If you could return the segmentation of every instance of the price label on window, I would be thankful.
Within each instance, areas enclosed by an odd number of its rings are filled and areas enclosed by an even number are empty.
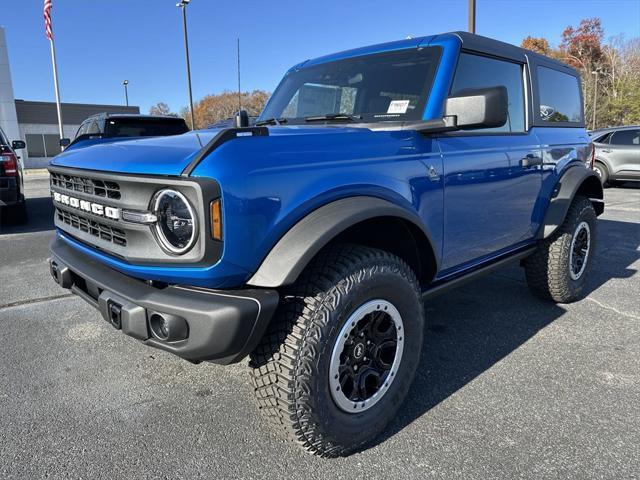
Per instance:
[[[409,100],[395,100],[390,102],[387,112],[389,114],[405,114],[409,106],[410,102]]]

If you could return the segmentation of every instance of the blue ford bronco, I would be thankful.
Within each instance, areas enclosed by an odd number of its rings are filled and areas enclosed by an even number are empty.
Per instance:
[[[248,356],[253,388],[260,409],[278,429],[312,453],[323,456],[343,455],[364,448],[398,412],[420,361],[424,330],[424,300],[515,260],[525,268],[527,283],[535,295],[552,302],[572,302],[582,297],[596,250],[597,218],[604,210],[602,185],[592,169],[593,147],[585,130],[579,75],[567,65],[517,47],[469,33],[448,33],[361,48],[306,61],[289,69],[254,127],[241,114],[233,128],[199,130],[176,136],[129,140],[70,149],[52,159],[50,170],[57,234],[51,245],[50,271],[56,282],[86,300],[122,333],[193,362],[234,363]]]

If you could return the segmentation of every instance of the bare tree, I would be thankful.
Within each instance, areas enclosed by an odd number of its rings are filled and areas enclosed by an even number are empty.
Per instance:
[[[158,102],[158,103],[150,107],[149,112],[150,115],[176,116],[178,116],[176,114],[171,112],[169,107],[166,103],[162,102]]]

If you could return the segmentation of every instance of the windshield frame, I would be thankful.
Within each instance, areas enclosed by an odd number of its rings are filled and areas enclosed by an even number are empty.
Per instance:
[[[279,97],[283,89],[287,87],[286,83],[290,76],[308,69],[315,69],[330,64],[338,64],[344,62],[351,62],[369,58],[384,57],[414,51],[429,50],[432,54],[433,64],[426,73],[425,83],[420,94],[420,110],[415,118],[411,118],[392,116],[385,116],[381,114],[355,112],[324,112],[328,115],[340,113],[352,118],[347,119],[341,118],[321,121],[306,122],[304,117],[288,117],[283,115],[286,105],[282,110],[280,115],[275,117],[279,120],[285,119],[286,125],[321,125],[325,124],[349,126],[354,126],[384,124],[408,124],[422,121],[427,108],[433,88],[436,82],[443,55],[443,48],[439,45],[418,45],[387,51],[356,55],[320,63],[314,63],[308,66],[306,62],[289,70],[280,82],[258,118],[257,122],[265,121],[275,116],[270,110],[274,103]],[[296,94],[290,97],[289,103]],[[312,115],[312,117],[321,116],[319,115]]]

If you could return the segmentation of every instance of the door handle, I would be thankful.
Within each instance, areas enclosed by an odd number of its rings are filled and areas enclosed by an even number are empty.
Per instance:
[[[525,168],[538,165],[542,165],[544,160],[540,157],[533,154],[528,154],[523,158],[521,159],[520,164],[523,168]]]
[[[611,153],[612,150],[610,149],[602,149],[601,151],[604,153]]]

